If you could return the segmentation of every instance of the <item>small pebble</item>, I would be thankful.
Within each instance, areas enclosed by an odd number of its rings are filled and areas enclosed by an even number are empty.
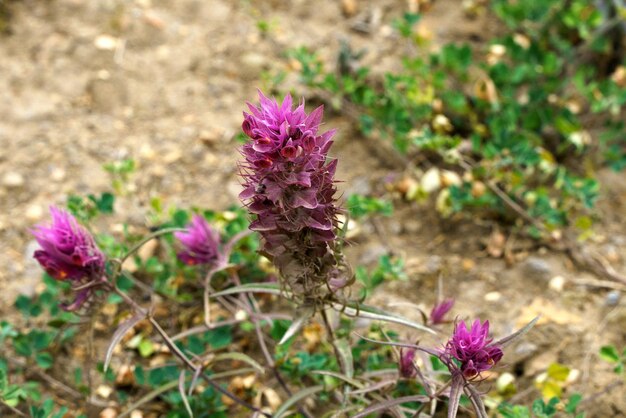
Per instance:
[[[524,268],[527,274],[532,276],[537,279],[545,279],[551,274],[551,269],[548,263],[544,260],[540,258],[530,256],[524,263]]]
[[[484,296],[485,301],[491,302],[495,302],[501,299],[502,296],[501,293],[497,292],[498,291],[494,291],[486,294]]]
[[[475,261],[471,259],[466,258],[462,260],[462,266],[463,270],[467,272],[472,270],[474,269],[476,265]]]
[[[96,390],[96,394],[102,398],[107,399],[113,393],[113,389],[109,386],[104,385],[100,385]]]
[[[621,292],[617,290],[612,290],[606,295],[605,304],[608,306],[615,306],[618,304],[621,297]]]
[[[53,181],[60,182],[64,180],[66,176],[66,172],[64,169],[60,168],[57,168],[53,169],[50,176]]]
[[[109,35],[100,35],[95,39],[94,44],[97,49],[104,50],[113,50],[117,47],[118,41],[118,39],[113,37]]]
[[[563,289],[566,281],[564,277],[560,276],[556,276],[551,279],[549,283],[549,287],[553,290],[557,292],[561,292]]]
[[[44,211],[42,207],[40,205],[36,204],[32,204],[27,207],[27,208],[25,212],[25,216],[28,221],[33,222],[38,221],[43,217]]]
[[[356,0],[342,0],[341,4],[343,15],[347,17],[351,17],[355,15],[358,9],[358,5]]]
[[[16,172],[8,172],[3,176],[3,180],[2,181],[4,186],[8,188],[17,188],[23,186],[25,181],[23,176],[20,173]]]
[[[117,411],[113,408],[112,407],[108,407],[101,411],[99,415],[99,418],[116,418],[118,415]]]

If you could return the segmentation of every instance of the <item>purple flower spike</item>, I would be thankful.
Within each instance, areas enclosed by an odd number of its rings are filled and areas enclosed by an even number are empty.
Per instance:
[[[446,322],[445,315],[450,311],[454,304],[455,300],[451,298],[445,300],[438,304],[434,306],[430,314],[429,318],[429,322],[434,325],[441,324]]]
[[[488,337],[489,329],[489,322],[485,321],[482,325],[480,319],[476,319],[468,331],[465,322],[461,322],[456,325],[453,336],[446,345],[443,355],[444,362],[450,362],[453,358],[460,363],[460,370],[466,379],[471,379],[477,376],[482,372],[490,369],[499,362],[503,355],[501,347],[496,344],[490,344],[494,340]]]
[[[333,288],[343,281],[336,275],[336,270],[346,271],[342,258],[335,247],[338,208],[336,204],[334,178],[337,160],[328,160],[328,152],[332,144],[333,130],[318,134],[324,108],[320,106],[307,115],[302,101],[294,110],[291,96],[287,95],[281,104],[259,92],[260,106],[248,105],[250,113],[244,112],[243,131],[251,140],[240,149],[245,159],[240,166],[244,190],[239,196],[254,217],[249,229],[259,232],[263,239],[263,253],[271,259],[279,269],[284,282],[295,294],[314,299],[330,287],[328,282],[333,275]]]
[[[74,217],[68,213],[55,207],[51,207],[52,226],[38,226],[31,232],[41,247],[41,249],[34,252],[34,257],[50,276],[58,280],[70,280],[78,287],[82,287],[77,292],[74,302],[63,307],[68,310],[75,310],[81,307],[90,297],[96,285],[105,281],[105,256],[97,246],[92,236],[84,227],[80,226]]]
[[[408,379],[414,378],[417,374],[417,370],[414,364],[414,360],[416,352],[416,349],[412,348],[401,348],[400,351],[399,368],[399,372],[402,377]]]
[[[199,215],[194,215],[191,223],[187,225],[187,230],[184,232],[178,232],[174,235],[183,246],[183,250],[178,253],[178,258],[186,264],[191,265],[204,264],[213,265],[220,259],[220,236],[208,223],[205,218]]]
[[[424,350],[431,354],[437,355],[448,368],[452,376],[448,407],[448,418],[456,418],[459,407],[461,396],[464,393],[469,397],[477,416],[482,417],[487,416],[480,392],[470,384],[480,379],[480,373],[490,369],[498,363],[503,356],[503,348],[528,332],[539,321],[538,316],[521,329],[510,335],[494,342],[489,336],[489,321],[482,323],[479,319],[475,320],[469,331],[465,322],[456,323],[453,335],[442,350]]]

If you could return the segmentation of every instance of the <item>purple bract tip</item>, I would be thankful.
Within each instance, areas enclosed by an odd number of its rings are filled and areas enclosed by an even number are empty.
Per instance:
[[[103,280],[105,269],[105,257],[96,244],[92,236],[84,227],[80,226],[76,220],[71,214],[55,207],[51,207],[52,226],[38,226],[31,232],[42,248],[34,252],[34,257],[49,275],[58,280],[68,280],[83,288],[77,292],[74,302],[63,307],[68,310],[75,310],[82,306],[92,293],[92,288],[83,286],[92,283],[96,283]]]
[[[185,232],[176,232],[175,236],[181,244],[183,248],[178,254],[178,258],[185,263],[189,265],[205,264],[212,265],[216,263],[220,256],[220,235],[208,223],[205,218],[199,215],[194,215],[190,224],[187,225]]]

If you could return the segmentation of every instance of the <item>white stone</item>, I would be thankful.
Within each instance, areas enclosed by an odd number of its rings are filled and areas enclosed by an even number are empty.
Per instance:
[[[17,188],[23,186],[25,181],[23,175],[17,172],[7,172],[3,177],[3,185],[9,188]]]
[[[563,289],[566,282],[565,278],[561,276],[556,276],[551,279],[549,283],[549,287],[553,290],[557,292],[561,292]]]
[[[486,294],[484,296],[485,301],[491,302],[495,302],[500,300],[502,297],[501,293],[497,292],[498,291],[494,291]]]
[[[109,35],[100,35],[95,39],[94,44],[97,49],[104,50],[113,50],[117,47],[118,43],[118,39]]]
[[[441,179],[439,169],[433,167],[427,171],[421,178],[420,183],[422,190],[427,193],[431,193],[437,190],[441,187]]]

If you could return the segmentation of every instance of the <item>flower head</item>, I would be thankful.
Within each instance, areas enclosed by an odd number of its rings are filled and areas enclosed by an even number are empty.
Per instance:
[[[452,374],[448,406],[448,417],[456,417],[460,403],[461,396],[464,392],[470,399],[477,416],[486,416],[485,407],[480,394],[470,383],[480,376],[480,373],[490,369],[500,361],[503,356],[502,348],[525,334],[535,325],[540,317],[536,317],[522,328],[510,335],[494,342],[489,336],[489,321],[482,323],[479,319],[475,320],[469,331],[465,322],[460,322],[456,324],[453,335],[447,343],[443,350],[428,350],[429,353],[437,355],[446,365]]]
[[[183,248],[178,254],[178,258],[185,263],[189,265],[206,264],[211,265],[217,262],[220,256],[220,236],[208,223],[205,218],[199,215],[194,215],[191,223],[188,224],[185,232],[176,232],[175,236],[181,244]]]
[[[324,108],[319,107],[307,115],[303,102],[294,109],[291,96],[287,95],[281,104],[259,93],[260,106],[248,105],[250,113],[244,112],[243,131],[251,139],[240,149],[246,161],[240,165],[244,189],[240,197],[254,217],[249,229],[259,232],[263,239],[263,252],[274,261],[287,285],[298,293],[312,296],[328,286],[330,272],[342,268],[340,258],[334,249],[336,219],[339,209],[336,205],[334,179],[337,161],[328,159],[328,152],[332,144],[333,130],[318,134]]]
[[[447,342],[442,357],[444,361],[448,363],[454,359],[460,364],[459,368],[465,378],[470,379],[478,376],[481,372],[491,369],[495,364],[499,362],[503,355],[501,347],[496,344],[491,344],[494,339],[488,338],[489,328],[489,321],[482,323],[478,318],[468,330],[464,321],[460,322],[456,325],[452,338]]]
[[[58,280],[68,280],[83,288],[77,292],[75,302],[65,307],[68,311],[78,309],[88,299],[92,292],[92,287],[83,287],[87,284],[96,284],[104,280],[105,264],[105,257],[96,244],[92,236],[84,227],[80,226],[74,217],[68,213],[55,207],[51,207],[52,226],[39,226],[31,232],[42,248],[34,252],[34,257],[50,276]]]
[[[399,372],[401,377],[409,379],[414,378],[417,374],[417,370],[414,364],[414,360],[416,352],[416,349],[412,348],[400,348],[399,368]]]
[[[445,315],[450,311],[454,304],[455,300],[451,298],[443,301],[439,303],[434,306],[430,313],[429,320],[430,324],[440,324],[445,322]]]

